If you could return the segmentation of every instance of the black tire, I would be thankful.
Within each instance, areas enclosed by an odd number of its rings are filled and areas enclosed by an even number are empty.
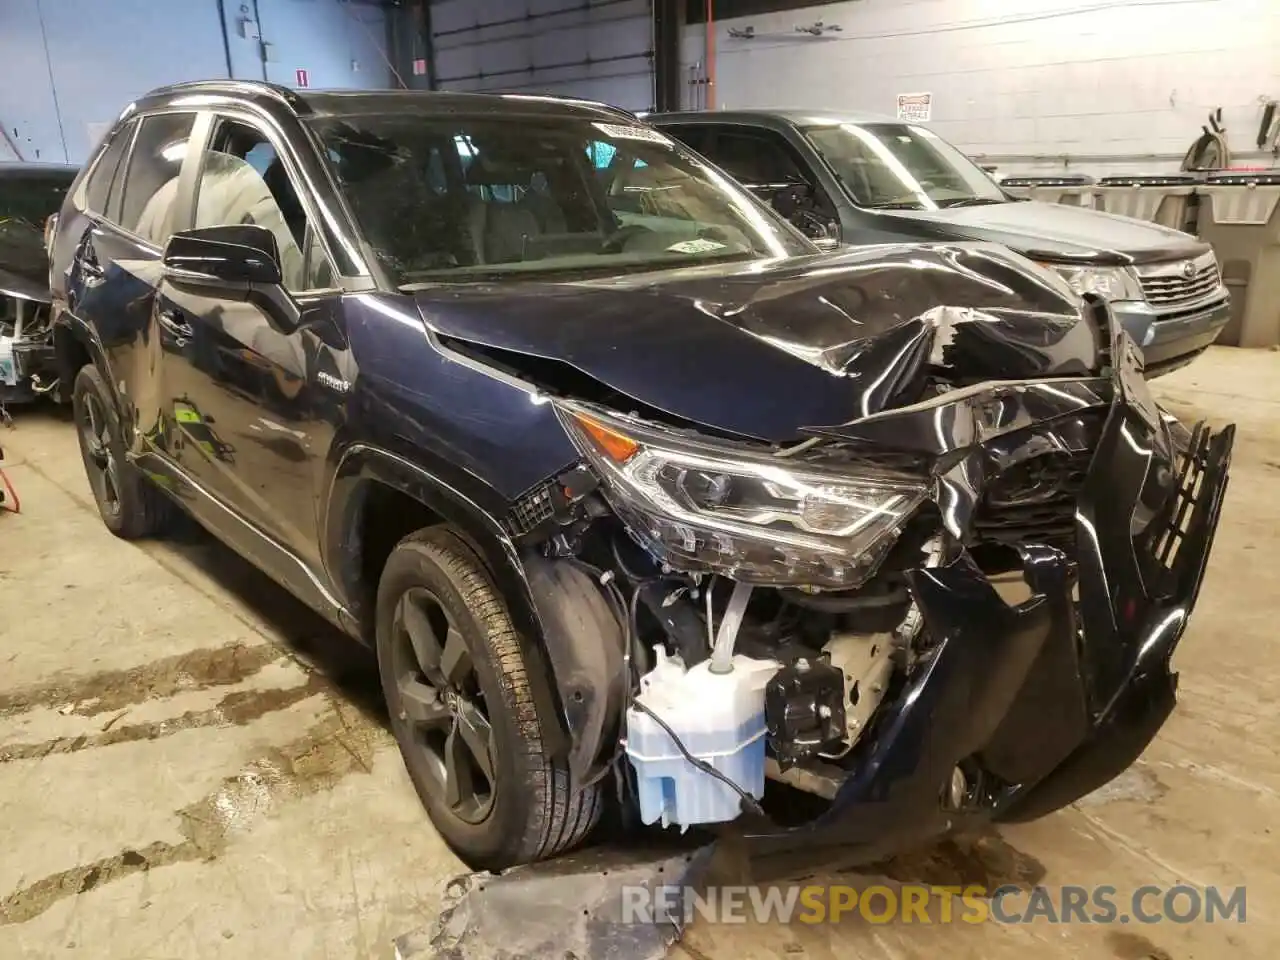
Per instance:
[[[376,640],[380,674],[394,732],[411,779],[437,830],[456,854],[473,869],[497,870],[554,856],[582,842],[599,819],[604,799],[598,784],[571,796],[567,766],[547,756],[517,633],[500,598],[472,550],[444,527],[431,527],[408,535],[391,552],[379,582],[376,612]],[[484,761],[468,745],[481,738],[490,749],[487,765],[493,776],[486,781]],[[465,803],[460,798],[469,788],[474,796]]]
[[[124,539],[136,539],[160,534],[170,525],[176,508],[135,466],[128,462],[116,411],[104,382],[94,365],[86,365],[76,375],[72,395],[72,409],[82,456],[92,492],[103,522],[112,533]]]

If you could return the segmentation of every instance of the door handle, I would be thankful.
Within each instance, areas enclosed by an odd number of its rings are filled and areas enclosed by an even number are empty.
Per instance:
[[[179,339],[179,346],[184,345],[185,341],[193,336],[193,330],[190,324],[181,319],[181,315],[178,311],[170,309],[160,309],[157,315],[159,324],[170,333]]]

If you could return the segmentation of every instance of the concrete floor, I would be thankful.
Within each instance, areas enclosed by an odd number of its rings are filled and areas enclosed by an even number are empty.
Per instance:
[[[416,800],[381,716],[369,658],[233,555],[196,530],[168,542],[129,545],[108,535],[91,504],[71,425],[46,410],[29,410],[0,438],[24,511],[0,517],[0,956],[34,958],[387,957],[392,938],[420,926],[434,914],[445,880],[464,870],[434,834]],[[861,886],[879,882],[1111,884],[1123,892],[1147,884],[1248,885],[1248,923],[1141,926],[870,925],[855,918],[830,926],[694,926],[673,954],[688,958],[933,957],[1115,957],[1127,960],[1276,955],[1280,845],[1270,826],[1280,822],[1280,718],[1273,706],[1280,668],[1269,628],[1280,614],[1270,561],[1280,547],[1280,502],[1272,493],[1280,467],[1280,354],[1219,349],[1159,384],[1158,393],[1176,413],[1240,424],[1232,486],[1199,609],[1174,662],[1183,671],[1180,708],[1141,762],[1121,780],[1066,812],[986,837],[956,841],[898,859],[880,876],[825,878]]]

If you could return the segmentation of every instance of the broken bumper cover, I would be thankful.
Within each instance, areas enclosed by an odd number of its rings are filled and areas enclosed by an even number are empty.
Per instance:
[[[1032,819],[1053,811],[1106,783],[1137,759],[1173,709],[1176,685],[1169,661],[1198,596],[1227,483],[1234,427],[1213,434],[1202,425],[1176,436],[1150,396],[1132,340],[1120,333],[1112,346],[1117,365],[1106,383],[1064,385],[1058,416],[1093,390],[1110,393],[1109,408],[1076,506],[1076,559],[1049,546],[1024,546],[1019,550],[1030,599],[1011,606],[963,549],[948,565],[914,570],[908,580],[933,646],[851,756],[847,774],[825,814],[800,828],[783,832],[753,829],[751,840],[759,854],[785,856],[818,846],[847,863],[876,859],[912,841],[975,821]],[[957,807],[945,801],[955,767],[965,770],[969,793]],[[1004,441],[1007,454],[1017,430],[1002,433],[988,417],[987,455]],[[952,505],[963,516],[974,497],[961,494]],[[1028,398],[1009,425],[1025,428]],[[937,410],[915,412],[938,424]],[[954,469],[975,475],[963,462]],[[970,412],[989,404],[984,396]]]

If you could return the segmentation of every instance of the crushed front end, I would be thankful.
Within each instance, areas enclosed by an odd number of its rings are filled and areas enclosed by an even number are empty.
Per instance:
[[[0,404],[24,402],[53,390],[57,383],[51,316],[48,292],[33,290],[29,284],[20,285],[0,269]]]
[[[871,858],[971,820],[1022,820],[1045,815],[1116,777],[1141,754],[1173,708],[1176,679],[1169,660],[1193,609],[1219,518],[1235,428],[1186,430],[1154,403],[1142,374],[1141,353],[1122,330],[1113,338],[1098,376],[990,382],[944,389],[919,403],[816,430],[806,441],[788,449],[737,449],[721,442],[587,404],[564,402],[561,419],[583,453],[583,464],[523,503],[512,536],[525,544],[538,597],[539,564],[570,564],[597,583],[619,624],[615,667],[595,665],[595,683],[581,684],[566,705],[574,740],[570,767],[578,784],[614,773],[623,799],[644,821],[680,825],[732,820],[762,848],[842,847],[853,857]],[[773,788],[760,791],[751,757],[757,750]],[[594,675],[580,652],[575,664],[552,664],[586,678]]]

